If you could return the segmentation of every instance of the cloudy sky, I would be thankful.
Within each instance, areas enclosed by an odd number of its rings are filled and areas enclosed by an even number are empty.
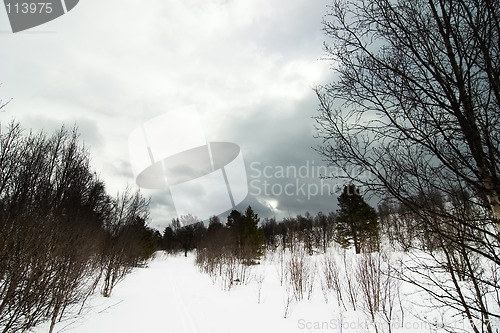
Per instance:
[[[152,119],[187,106],[197,110],[204,133],[208,141],[232,142],[240,146],[246,170],[248,195],[236,208],[242,210],[250,204],[263,217],[283,217],[306,212],[331,211],[336,209],[336,198],[329,193],[339,184],[318,179],[320,175],[331,171],[324,168],[319,155],[311,148],[321,142],[314,138],[313,119],[318,105],[312,88],[331,81],[330,63],[321,59],[325,37],[320,28],[328,0],[148,0],[82,0],[73,10],[53,21],[25,32],[12,34],[5,9],[0,7],[0,100],[13,99],[0,117],[3,125],[12,118],[18,119],[25,128],[53,130],[60,127],[62,123],[78,125],[86,145],[90,148],[93,168],[107,184],[109,192],[113,194],[129,185],[136,186],[129,148],[129,136],[134,130]],[[177,214],[170,189],[142,191],[152,198],[152,226],[162,228]]]

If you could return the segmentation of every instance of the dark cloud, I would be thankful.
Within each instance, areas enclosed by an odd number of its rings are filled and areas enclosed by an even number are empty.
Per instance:
[[[318,143],[313,137],[313,117],[318,104],[312,88],[331,79],[327,63],[321,61],[323,34],[321,30],[321,22],[327,2],[322,0],[306,0],[170,1],[152,0],[147,7],[132,1],[125,5],[117,0],[111,0],[105,3],[80,5],[67,15],[42,27],[52,33],[22,34],[2,34],[2,52],[0,97],[4,99],[14,98],[3,118],[15,117],[23,122],[23,127],[44,128],[47,132],[60,128],[62,123],[78,126],[83,140],[90,147],[93,166],[112,194],[135,184],[129,157],[128,137],[132,130],[154,117],[186,105],[196,105],[201,115],[207,140],[231,142],[241,146],[251,192],[235,209],[244,210],[249,204],[263,217],[270,216],[283,217],[302,213],[334,210],[336,198],[326,193],[314,194],[315,186],[322,185],[318,174],[301,177],[275,175],[258,177],[256,173],[264,168],[292,168],[321,166],[321,159],[313,149]],[[170,190],[142,190],[144,195],[151,196],[151,224],[156,227],[166,226],[176,214]],[[276,193],[264,194],[264,180],[274,187]],[[206,195],[209,190],[200,187],[193,197]],[[294,195],[284,194],[285,188]],[[224,220],[228,212],[220,214]]]

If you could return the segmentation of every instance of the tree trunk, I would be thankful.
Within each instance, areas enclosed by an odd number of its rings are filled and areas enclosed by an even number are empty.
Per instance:
[[[498,196],[499,195],[488,195],[487,198],[491,208],[493,216],[495,220],[497,234],[500,236],[500,200]]]

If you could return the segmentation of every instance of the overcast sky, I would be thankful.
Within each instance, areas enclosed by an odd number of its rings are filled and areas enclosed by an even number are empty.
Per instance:
[[[207,140],[232,142],[240,146],[246,168],[249,194],[236,208],[242,210],[250,204],[262,217],[283,217],[307,212],[328,212],[336,209],[336,197],[329,194],[338,184],[333,181],[321,181],[318,176],[325,171],[319,155],[311,148],[321,142],[314,138],[314,122],[311,118],[317,111],[317,101],[312,88],[331,81],[330,63],[321,59],[324,36],[321,30],[321,23],[328,0],[174,0],[170,1],[158,0],[81,0],[77,6],[65,15],[48,23],[21,33],[12,34],[4,8],[0,8],[0,100],[13,99],[1,116],[2,125],[14,117],[26,128],[53,130],[60,127],[62,123],[78,125],[86,145],[90,148],[93,168],[106,183],[111,194],[135,183],[127,142],[131,132],[143,123],[155,117],[186,106],[196,106]],[[176,214],[169,190],[143,190],[152,200],[151,226],[159,228],[165,227]]]

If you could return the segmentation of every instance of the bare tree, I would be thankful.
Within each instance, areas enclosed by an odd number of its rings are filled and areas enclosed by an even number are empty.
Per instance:
[[[144,259],[136,248],[141,245],[135,228],[133,228],[134,224],[148,219],[149,211],[148,212],[149,201],[143,197],[139,191],[133,192],[129,189],[124,190],[114,201],[112,213],[106,223],[107,237],[102,255],[102,266],[104,281],[102,292],[103,296],[109,297],[114,287],[130,272],[132,268],[138,265],[139,261]]]
[[[56,322],[60,320],[68,306],[79,302],[89,294],[93,284],[85,283],[95,277],[95,259],[100,250],[102,214],[106,197],[102,183],[88,170],[88,155],[80,143],[76,130],[70,131],[63,128],[50,137],[45,134],[23,133],[18,123],[12,123],[6,132],[0,136],[0,323],[0,332],[25,331],[45,318],[51,321],[51,332]]]
[[[321,105],[316,119],[319,136],[325,140],[318,150],[330,163],[343,171],[343,177],[358,184],[378,195],[401,203],[413,213],[415,223],[436,236],[435,265],[446,268],[453,286],[439,292],[425,289],[439,301],[467,316],[474,332],[494,332],[490,320],[500,318],[498,306],[488,307],[485,300],[499,287],[499,282],[484,272],[499,266],[500,199],[500,3],[495,0],[473,0],[439,1],[434,0],[396,1],[385,0],[353,1],[333,1],[324,22],[324,31],[330,39],[325,45],[327,58],[333,61],[333,68],[338,78],[334,83],[315,89]],[[470,218],[433,202],[434,194],[449,198],[458,188],[473,194],[465,200],[482,213]],[[472,263],[464,265],[471,287],[477,290],[470,300],[463,296],[464,289],[455,279],[461,277],[455,264],[457,256],[471,259],[477,256],[484,270],[479,272]],[[442,299],[443,291],[451,297]]]

